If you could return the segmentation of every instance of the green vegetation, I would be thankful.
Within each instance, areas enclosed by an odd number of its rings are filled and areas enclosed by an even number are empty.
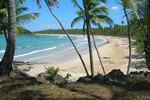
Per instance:
[[[79,57],[82,64],[84,68],[87,75],[88,77],[89,75],[89,74],[86,67],[85,63],[82,57],[75,44],[72,39],[68,33],[65,29],[61,22],[60,21],[57,17],[53,12],[51,7],[54,6],[58,6],[58,1],[56,0],[45,0],[45,2],[49,10],[52,15],[56,20],[59,24],[63,31],[65,33],[72,44],[72,46],[73,46],[75,50],[78,55],[78,57]],[[39,0],[35,0],[37,1],[37,6],[38,4],[39,8],[41,7],[40,4]]]
[[[40,100],[44,100],[59,99],[57,100],[72,99],[79,100],[83,99],[90,100],[88,99],[100,100],[149,100],[150,98],[150,83],[144,83],[144,82],[134,85],[136,86],[130,87],[124,87],[107,84],[94,82],[92,83],[80,83],[66,84],[65,86],[61,87],[51,83],[47,84],[40,84],[36,82],[34,78],[25,77],[21,75],[16,73],[14,79],[12,79],[5,77],[1,77],[0,82],[1,80],[0,85],[3,88],[0,88],[0,100],[36,100],[34,99]],[[9,94],[8,92],[9,90]]]
[[[47,73],[52,77],[50,78],[54,78],[57,73],[59,72],[59,68],[51,67],[47,67],[49,68],[45,68]]]
[[[122,4],[124,13],[127,20],[127,25],[124,25],[124,22],[122,22],[122,25],[110,24],[112,22],[108,15],[106,7],[100,7],[100,1],[104,3],[107,1],[105,0],[82,0],[82,7],[78,4],[77,0],[72,0],[75,6],[79,9],[76,13],[77,13],[78,17],[74,19],[71,25],[72,26],[82,19],[83,23],[83,29],[71,29],[65,30],[65,29],[60,21],[54,13],[51,7],[54,6],[58,6],[58,0],[44,0],[49,10],[52,15],[58,22],[62,29],[54,30],[45,30],[37,32],[43,34],[45,33],[50,34],[60,34],[65,33],[69,39],[77,53],[82,63],[86,73],[88,77],[84,77],[93,80],[85,83],[79,83],[67,84],[58,86],[49,82],[49,83],[42,84],[35,79],[37,78],[26,77],[25,73],[21,73],[16,70],[16,66],[20,65],[20,63],[13,63],[14,56],[16,43],[16,33],[33,33],[18,25],[20,25],[30,21],[39,15],[36,13],[24,14],[22,13],[28,9],[22,5],[25,0],[0,0],[0,32],[4,34],[6,39],[7,45],[4,56],[0,64],[0,100],[37,100],[60,99],[86,99],[109,100],[149,100],[150,98],[149,93],[150,95],[150,85],[149,78],[145,80],[145,79],[138,76],[137,81],[132,84],[127,84],[127,86],[118,86],[110,84],[105,83],[100,81],[96,81],[91,77],[94,77],[94,62],[92,53],[92,49],[91,45],[92,43],[91,39],[95,40],[94,39],[94,35],[100,35],[123,36],[128,36],[129,42],[129,61],[127,70],[127,74],[129,74],[130,63],[131,59],[131,38],[135,39],[134,45],[136,45],[137,52],[145,54],[146,64],[148,69],[150,70],[150,9],[150,0],[121,0],[120,4]],[[81,54],[80,53],[71,38],[69,34],[86,34],[88,39],[89,53],[90,60],[91,76],[89,74]],[[52,78],[59,72],[59,68],[49,67],[45,70]],[[108,27],[102,27],[100,23],[105,23],[105,22],[111,25]],[[147,72],[140,72],[142,76],[148,76]],[[68,79],[71,75],[67,73],[65,79]],[[40,0],[36,0],[36,1],[40,8]],[[92,28],[91,25],[92,24],[99,28]],[[19,64],[14,66],[14,70],[12,66],[14,64]],[[9,78],[5,75],[12,76]],[[98,49],[96,54],[99,54]],[[114,73],[118,75],[118,73]],[[93,36],[93,38],[90,37]]]
[[[18,0],[14,2],[11,1],[1,0],[0,5],[0,33],[5,35],[6,44],[7,44],[4,56],[3,57],[1,62],[0,63],[0,74],[9,74],[12,69],[12,64],[14,56],[16,43],[16,33],[21,34],[32,34],[36,36],[35,33],[32,32],[21,26],[19,25],[21,25],[37,18],[39,14],[37,13],[30,13],[24,14],[24,10],[25,11],[29,9],[27,7],[23,7],[24,0]]]
[[[92,28],[94,34],[97,35],[102,35],[117,36],[127,36],[126,32],[127,28],[128,27],[124,25],[124,26],[116,24],[112,25],[109,26],[111,27],[105,27],[100,29],[98,28]],[[34,33],[41,34],[64,34],[63,30],[61,29],[48,29],[46,30],[37,31]],[[66,29],[69,33],[70,34],[81,34],[86,35],[84,34],[83,33],[83,29]]]
[[[23,7],[23,3],[25,2],[23,2],[19,0],[20,1],[16,1],[16,23],[17,21],[16,32],[18,34],[31,34],[35,35],[36,34],[27,29],[21,26],[21,25],[25,25],[24,24],[36,19],[39,15],[39,13],[26,13],[24,12],[28,10],[28,9],[27,7]],[[3,16],[0,27],[1,33],[2,34],[7,34],[5,33],[3,32],[8,32],[8,28],[7,27],[8,23],[8,19],[7,15],[8,17],[8,12],[7,8],[3,8],[1,9],[0,10],[0,14],[1,12]]]
[[[65,79],[68,80],[71,76],[71,74],[67,73]]]

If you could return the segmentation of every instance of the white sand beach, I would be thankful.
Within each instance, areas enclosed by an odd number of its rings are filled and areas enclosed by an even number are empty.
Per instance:
[[[126,38],[117,37],[107,36],[97,36],[95,37],[107,39],[106,40],[109,42],[107,43],[106,44],[99,47],[98,47],[104,67],[105,67],[106,73],[108,73],[112,70],[115,69],[119,69],[125,73],[123,74],[126,74],[128,62],[128,39]],[[62,57],[63,58],[61,63],[57,63],[57,60],[55,64],[49,64],[45,62],[46,63],[39,64],[35,64],[28,66],[21,66],[18,68],[31,67],[30,71],[26,72],[28,75],[36,77],[39,73],[44,72],[45,72],[45,67],[49,67],[53,66],[55,67],[59,67],[60,71],[59,73],[63,75],[64,76],[67,74],[65,73],[70,73],[72,76],[72,78],[75,77],[77,78],[81,76],[85,76],[86,75],[82,64],[78,56],[75,57],[70,59],[66,58],[65,54],[61,54],[63,55],[57,55]],[[140,62],[144,62],[144,59],[142,59],[138,58],[138,55],[133,51],[135,51],[133,47],[132,49],[132,53],[133,55],[137,55],[137,57],[133,57],[132,60],[132,69],[131,67],[130,71],[147,71],[146,67],[142,67],[142,66],[146,66],[142,63],[140,63]],[[95,73],[99,73],[103,74],[102,69],[99,62],[96,51],[94,49],[93,53],[94,61],[94,69]],[[85,54],[82,55],[90,74],[90,67],[89,54]],[[45,58],[41,58],[40,61],[48,61],[52,59],[52,58],[47,57]],[[138,62],[136,66],[135,68],[134,62]],[[60,62],[59,60],[58,62]],[[65,60],[66,59],[68,60]]]

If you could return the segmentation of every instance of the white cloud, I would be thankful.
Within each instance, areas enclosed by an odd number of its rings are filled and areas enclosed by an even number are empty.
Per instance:
[[[121,9],[119,7],[115,6],[114,6],[110,9],[114,11],[119,11]]]

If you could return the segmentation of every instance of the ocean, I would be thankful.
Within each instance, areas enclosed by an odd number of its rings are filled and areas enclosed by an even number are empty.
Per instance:
[[[69,53],[69,52],[71,53],[74,49],[71,43],[67,37],[68,36],[62,35],[53,35],[43,34],[39,34],[38,37],[33,36],[29,35],[17,35],[16,42],[16,48],[14,60],[21,61],[30,62],[35,61],[42,58],[49,56],[50,57],[56,56],[60,56],[62,54]],[[76,45],[80,52],[85,53],[87,53],[88,49],[87,38],[86,36],[71,36],[71,37]],[[0,35],[0,60],[3,56],[5,51],[6,46],[6,42],[4,36],[5,35]],[[100,45],[107,41],[106,40],[98,38],[96,38],[97,45]]]

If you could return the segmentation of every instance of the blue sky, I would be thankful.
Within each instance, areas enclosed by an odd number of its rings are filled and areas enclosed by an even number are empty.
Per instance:
[[[26,3],[25,1],[24,6],[29,8],[29,10],[24,13],[28,13],[35,12],[40,13],[40,15],[36,20],[32,21],[29,23],[23,25],[23,26],[32,31],[35,31],[47,29],[60,29],[60,27],[56,20],[53,17],[50,13],[44,1],[45,0],[40,0],[42,8],[39,9],[36,4],[37,3],[32,1],[34,0],[26,0]],[[72,0],[58,0],[59,2],[59,8],[54,7],[52,8],[55,15],[59,18],[63,25],[64,25],[65,29],[69,29],[71,28],[70,25],[73,19],[77,16],[75,12],[76,11],[78,10],[73,4],[71,1]],[[122,9],[122,8],[118,3],[117,5],[116,0],[107,0],[107,3],[101,5],[106,6],[109,8],[109,17],[111,17],[114,23],[117,24],[121,24],[121,21],[124,20],[125,20],[123,16],[124,16]],[[75,25],[74,28],[82,28],[82,20],[81,22]],[[82,0],[77,0],[79,3],[80,4],[82,5]],[[103,25],[104,27],[109,25],[103,24]]]

